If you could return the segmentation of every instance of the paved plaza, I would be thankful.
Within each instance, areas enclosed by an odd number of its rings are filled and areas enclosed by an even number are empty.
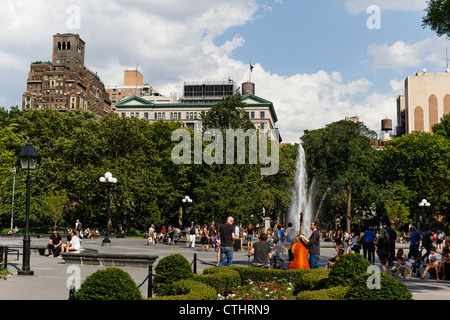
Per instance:
[[[22,268],[21,255],[18,261],[9,261],[8,270],[13,274],[4,280],[0,279],[0,300],[67,300],[69,296],[69,287],[71,283],[76,283],[75,279],[77,275],[81,284],[87,276],[104,267],[100,266],[77,266],[64,263],[64,259],[54,258],[32,254],[30,266],[34,272],[34,276],[19,276],[16,272]],[[197,254],[197,273],[201,274],[204,269],[215,266],[218,257],[212,248],[209,252],[202,252],[201,247],[198,243],[195,248],[188,248],[184,241],[172,246],[160,244],[153,246],[148,246],[145,239],[128,239],[111,238],[112,246],[101,246],[102,238],[83,240],[83,248],[95,249],[100,253],[143,254],[155,255],[159,257],[154,266],[154,268],[160,259],[171,254],[178,253],[186,257],[188,261],[192,263],[194,259],[194,254]],[[401,280],[408,286],[416,300],[450,300],[450,281],[422,280],[417,277],[410,280]],[[323,242],[321,246],[321,253],[319,263],[319,268],[324,268],[327,260],[334,256],[336,252],[332,244]],[[139,286],[148,276],[148,268],[131,268],[122,268],[127,271]],[[247,266],[249,262],[247,250],[234,251],[234,257],[233,266]],[[13,239],[9,238],[0,238],[0,246],[23,246],[21,237]],[[31,246],[47,245],[47,238],[41,238],[31,240]],[[147,298],[147,281],[140,288],[143,296]],[[16,258],[12,254],[11,259]]]

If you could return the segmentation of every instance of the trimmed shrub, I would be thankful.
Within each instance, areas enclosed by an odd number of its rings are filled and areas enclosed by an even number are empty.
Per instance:
[[[303,272],[296,282],[296,290],[304,291],[307,290],[314,290],[325,289],[327,286],[328,278],[331,270],[327,269],[311,269],[306,272]]]
[[[303,291],[298,294],[297,293],[296,299],[299,300],[344,300],[348,290],[350,289],[350,287],[338,286],[332,288],[309,291]]]
[[[269,269],[253,267],[229,267],[234,270],[235,270],[239,273],[241,280],[241,284],[244,285],[248,283],[248,280],[251,280],[255,282],[270,282],[274,280],[274,279],[285,280],[292,283],[296,287],[303,274],[313,271],[309,269],[293,269],[287,270],[273,269]]]
[[[194,280],[204,283],[215,289],[218,293],[222,295],[226,295],[230,293],[234,290],[241,285],[241,279],[238,272],[229,268],[223,267],[219,268],[212,268],[204,270],[203,274],[199,275],[194,275]]]
[[[371,265],[369,261],[359,254],[353,253],[349,253],[341,256],[334,266],[329,275],[327,283],[328,287],[341,286],[349,286],[354,278],[358,276],[367,272],[367,268]]]
[[[154,291],[156,295],[160,296],[169,295],[171,291],[171,287],[173,283],[180,280],[189,279],[193,279],[193,273],[190,264],[187,259],[183,256],[179,254],[173,254],[168,256],[161,259],[155,268],[154,287]]]
[[[128,273],[119,268],[109,267],[103,270],[99,270],[87,277],[80,287],[80,288],[75,294],[77,300],[139,300],[143,299],[140,291],[135,282]]]
[[[211,287],[204,283],[190,279],[182,280],[175,282],[172,284],[168,293],[169,295],[153,298],[147,300],[217,300],[217,293],[215,289]]]
[[[345,298],[348,300],[412,300],[412,295],[407,286],[397,279],[392,276],[382,272],[370,274],[363,274],[358,276],[353,280],[352,285]],[[373,278],[369,279],[369,277],[375,277],[379,275],[380,283],[379,289],[369,289],[368,282],[373,285]]]

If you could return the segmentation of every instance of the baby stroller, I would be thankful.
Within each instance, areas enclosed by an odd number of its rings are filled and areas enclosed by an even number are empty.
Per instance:
[[[411,271],[412,273],[417,275],[417,277],[421,278],[421,267],[423,263],[422,254],[424,249],[421,245],[419,248],[413,255],[415,259],[415,261],[411,266]],[[417,253],[417,257],[415,256]]]

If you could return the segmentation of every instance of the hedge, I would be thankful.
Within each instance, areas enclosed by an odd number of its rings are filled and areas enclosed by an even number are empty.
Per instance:
[[[297,293],[296,299],[299,300],[344,300],[348,290],[350,290],[350,287],[338,286],[326,289],[315,290],[309,291],[303,291],[298,294]]]
[[[185,280],[181,280],[173,283],[170,288],[169,295],[153,298],[149,298],[148,300],[217,300],[217,291],[213,288],[206,284],[192,279],[187,279]]]
[[[194,275],[194,280],[204,283],[215,289],[218,293],[222,295],[226,295],[230,293],[234,290],[241,285],[241,279],[239,273],[235,270],[225,267],[219,268],[212,268],[204,270],[203,274],[199,275]]]

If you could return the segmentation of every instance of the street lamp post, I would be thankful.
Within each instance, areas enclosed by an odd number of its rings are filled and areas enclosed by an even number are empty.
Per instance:
[[[183,208],[184,206],[186,213],[186,217],[189,213],[188,205],[192,203],[192,199],[188,196],[182,199]],[[189,246],[189,236],[186,231],[186,241],[188,248]],[[182,223],[181,219],[180,218],[180,223]],[[182,224],[180,227],[183,228]]]
[[[15,180],[16,172],[16,167],[13,167],[12,171],[13,177],[13,182],[12,199],[12,205],[11,222],[11,226],[10,230],[12,231],[13,229],[14,211],[14,204],[15,186]]]
[[[28,140],[27,145],[23,148],[19,156],[20,160],[21,168],[27,171],[26,186],[26,222],[25,233],[23,241],[23,263],[22,270],[19,270],[18,275],[34,275],[34,271],[30,271],[30,243],[29,226],[30,204],[30,196],[31,178],[30,171],[33,171],[37,169],[41,159],[40,156],[36,150],[31,144],[30,138]]]
[[[105,233],[105,237],[102,242],[102,246],[106,246],[111,245],[111,241],[109,239],[109,233],[111,229],[112,222],[111,221],[111,197],[110,195],[111,191],[111,187],[117,183],[117,179],[113,177],[111,173],[107,172],[104,176],[99,178],[100,183],[107,188],[108,193],[107,220],[108,218],[107,224],[107,228]]]
[[[422,218],[423,216],[425,223],[426,225],[428,222],[428,217],[426,215],[426,208],[428,208],[430,207],[430,203],[425,199],[424,199],[419,203],[419,207],[423,208]]]

